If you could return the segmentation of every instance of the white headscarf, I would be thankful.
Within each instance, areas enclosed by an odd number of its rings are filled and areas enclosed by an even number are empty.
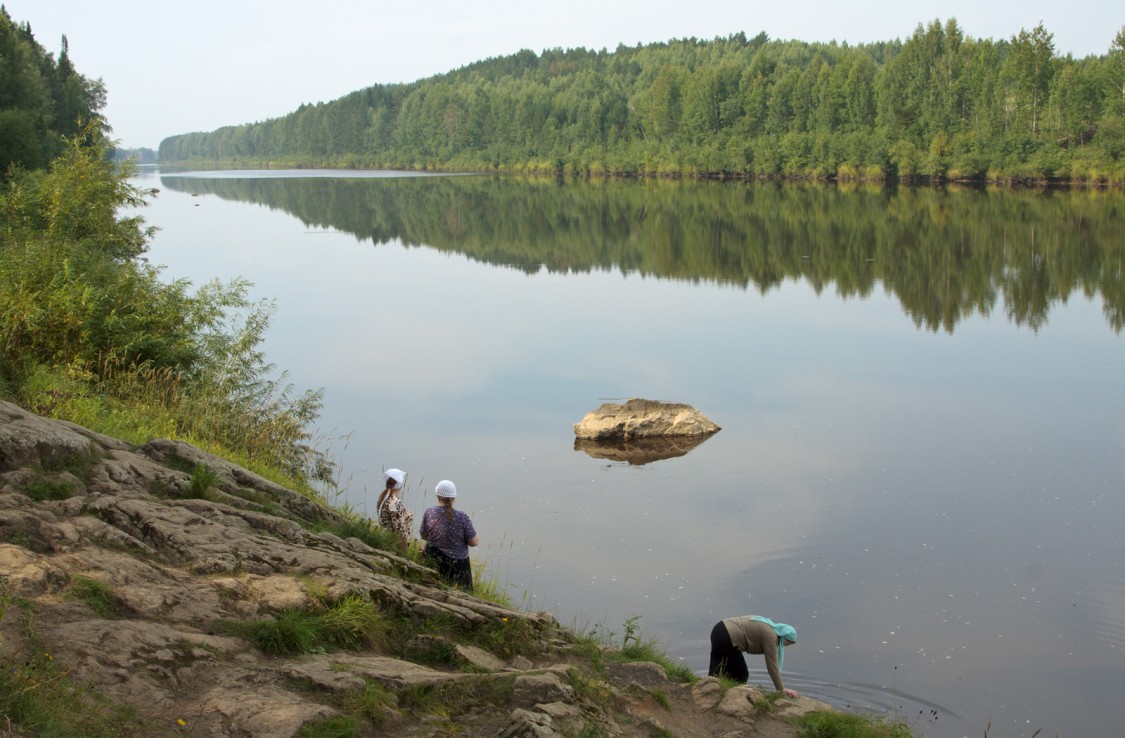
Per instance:
[[[405,473],[403,471],[396,468],[385,470],[384,475],[385,481],[393,480],[395,483],[392,489],[401,490],[403,487],[405,477]]]

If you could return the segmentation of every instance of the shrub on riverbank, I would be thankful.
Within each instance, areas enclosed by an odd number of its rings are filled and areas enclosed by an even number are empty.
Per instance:
[[[116,168],[106,157],[107,145],[98,126],[89,124],[45,171],[14,171],[0,191],[0,394],[38,413],[70,420],[137,443],[156,437],[181,438],[259,469],[270,466],[301,486],[332,482],[332,465],[311,434],[323,398],[319,391],[296,392],[265,358],[261,345],[274,306],[247,299],[248,282],[210,283],[192,293],[188,282],[162,282],[159,269],[143,259],[152,231],[139,215],[123,215],[121,210],[140,208],[153,193],[130,185],[130,167]]]

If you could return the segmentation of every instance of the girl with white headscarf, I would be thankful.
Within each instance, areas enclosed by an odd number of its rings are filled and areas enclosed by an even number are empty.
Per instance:
[[[412,526],[413,517],[411,511],[406,508],[400,496],[401,491],[404,485],[405,473],[398,469],[393,468],[384,471],[385,487],[377,502],[378,517],[380,525],[395,534],[401,550],[405,553],[408,549]]]

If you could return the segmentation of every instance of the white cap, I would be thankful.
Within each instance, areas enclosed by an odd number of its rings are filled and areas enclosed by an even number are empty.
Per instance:
[[[385,481],[394,480],[395,484],[392,488],[398,490],[402,489],[405,477],[405,473],[401,470],[394,468],[385,471],[384,474]]]
[[[444,498],[455,498],[457,495],[457,491],[454,483],[448,480],[442,480],[436,485],[435,490],[437,496]]]

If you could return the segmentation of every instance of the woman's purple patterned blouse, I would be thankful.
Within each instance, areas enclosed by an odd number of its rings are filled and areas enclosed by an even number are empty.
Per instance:
[[[468,542],[477,535],[471,520],[467,514],[459,510],[454,510],[452,520],[446,520],[446,508],[440,505],[429,508],[424,512],[420,528],[420,535],[427,543],[454,559],[469,559]]]

